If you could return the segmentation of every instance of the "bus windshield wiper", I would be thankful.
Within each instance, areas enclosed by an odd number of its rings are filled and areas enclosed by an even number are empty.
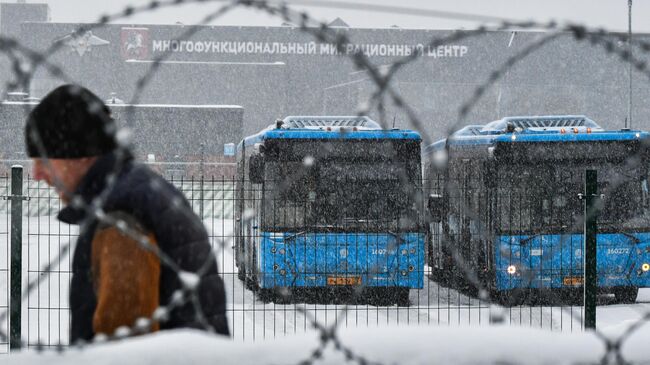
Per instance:
[[[289,235],[285,237],[285,240],[288,240],[293,239],[297,237],[305,234],[307,232],[305,231],[301,231],[294,234],[290,235]]]
[[[329,231],[335,230],[340,228],[340,227],[335,225],[329,224],[313,224],[315,225],[311,225],[305,226],[305,229],[310,231],[311,233],[315,233],[314,229],[315,230],[322,229]]]
[[[628,238],[633,241],[634,244],[639,244],[642,240],[632,234],[625,232],[621,232],[622,234]]]
[[[542,233],[537,233],[532,235],[529,236],[529,237],[520,240],[520,244],[525,244],[532,240],[533,239],[537,237],[542,235]]]
[[[348,222],[352,221],[353,222],[360,223],[383,222],[387,222],[395,220],[397,218],[390,217],[370,218],[358,218],[347,217],[343,218],[343,221]]]
[[[285,240],[290,240],[309,233],[313,233],[311,234],[317,233],[314,229],[324,228],[329,229],[334,229],[337,227],[333,225],[309,225],[311,226],[304,227],[305,230],[289,235],[285,236]]]
[[[399,244],[405,243],[404,242],[404,240],[398,233],[390,231],[388,231],[386,232],[393,236],[394,236],[398,243]]]

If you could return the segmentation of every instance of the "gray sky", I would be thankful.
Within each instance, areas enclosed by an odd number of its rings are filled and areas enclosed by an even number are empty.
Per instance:
[[[426,0],[344,0],[342,2],[352,4],[371,4],[418,9],[435,10],[501,17],[522,20],[534,19],[538,21],[555,20],[576,22],[594,27],[604,26],[611,30],[627,31],[627,0],[450,0],[444,1]],[[305,10],[315,18],[321,20],[331,20],[339,16],[353,27],[374,28],[395,25],[405,28],[451,29],[462,28],[470,29],[480,24],[475,22],[413,15],[405,15],[383,12],[316,7],[297,6],[293,8]],[[119,12],[129,5],[136,6],[146,4],[150,0],[27,0],[31,3],[50,3],[52,22],[94,22],[102,14],[107,13],[111,14]],[[200,4],[192,4],[135,15],[118,23],[166,24],[180,22],[187,24],[194,24],[206,14],[221,6],[223,2],[206,3]],[[221,25],[260,25],[271,26],[280,24],[280,20],[252,10],[240,9],[228,14],[212,24]],[[650,1],[635,0],[633,8],[633,31],[638,32],[650,32]],[[4,2],[12,2],[15,0],[0,0]]]

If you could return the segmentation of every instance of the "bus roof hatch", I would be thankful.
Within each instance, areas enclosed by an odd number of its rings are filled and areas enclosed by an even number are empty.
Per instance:
[[[382,129],[378,123],[366,116],[288,116],[283,121],[282,128],[287,129],[305,129],[325,127],[356,127],[366,129]]]
[[[520,130],[533,129],[571,128],[576,127],[590,128],[596,130],[600,130],[602,129],[597,123],[583,115],[552,115],[550,116],[530,116],[508,117],[487,124],[483,129],[485,131],[505,131],[508,126],[509,125]]]

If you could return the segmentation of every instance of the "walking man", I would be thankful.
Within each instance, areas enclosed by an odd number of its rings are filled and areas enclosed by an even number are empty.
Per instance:
[[[120,327],[136,328],[141,332],[180,328],[204,329],[225,335],[229,334],[225,310],[225,295],[223,282],[218,273],[216,261],[204,226],[181,193],[161,177],[142,164],[135,163],[131,154],[116,142],[117,127],[106,105],[90,91],[78,85],[64,85],[52,91],[34,108],[28,117],[25,131],[27,152],[33,163],[34,178],[45,182],[55,188],[65,206],[57,216],[62,222],[80,225],[80,233],[73,255],[70,294],[71,325],[69,342],[90,341],[99,333],[111,335]]]

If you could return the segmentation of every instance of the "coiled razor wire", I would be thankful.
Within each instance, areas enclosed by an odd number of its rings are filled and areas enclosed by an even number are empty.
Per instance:
[[[337,32],[324,23],[316,21],[307,13],[294,11],[285,3],[249,0],[172,0],[167,1],[154,1],[138,7],[127,7],[119,13],[101,16],[97,23],[79,27],[73,34],[79,36],[87,31],[136,14],[191,3],[225,3],[205,17],[199,24],[191,26],[177,39],[189,39],[204,26],[236,8],[255,9],[298,25],[299,30],[310,35],[318,42],[334,45],[339,52],[347,56],[359,70],[365,71],[376,89],[366,103],[359,106],[358,115],[365,115],[375,108],[380,113],[379,123],[387,130],[388,124],[385,115],[385,106],[388,99],[407,115],[410,126],[421,134],[426,145],[432,142],[415,111],[390,83],[403,67],[420,57],[417,51],[398,59],[385,68],[376,67],[363,52],[345,53],[346,46],[356,44],[345,33]],[[427,46],[436,47],[472,37],[477,37],[492,31],[538,29],[548,33],[524,48],[491,73],[486,81],[476,88],[472,96],[459,108],[457,120],[447,132],[448,137],[465,124],[468,114],[490,87],[519,62],[565,33],[572,34],[576,42],[588,42],[602,48],[604,52],[617,55],[622,63],[630,63],[638,71],[650,77],[650,72],[645,61],[635,57],[626,49],[620,47],[615,41],[629,41],[624,35],[610,33],[604,29],[590,29],[578,24],[540,23],[533,21],[519,22],[504,18],[486,17],[464,14],[372,5],[363,5],[374,11],[389,11],[407,14],[416,11],[418,15],[479,21],[491,23],[468,31],[458,31],[446,36],[432,38]],[[185,272],[170,258],[149,242],[146,236],[123,221],[103,212],[102,205],[116,182],[116,175],[131,144],[130,132],[126,129],[108,132],[116,135],[118,163],[107,179],[107,188],[88,205],[78,198],[72,200],[72,206],[85,210],[87,217],[81,227],[94,220],[117,227],[121,232],[135,240],[142,247],[158,256],[162,264],[173,270],[184,287],[174,294],[168,306],[158,307],[151,318],[139,318],[132,327],[121,327],[111,336],[98,334],[92,343],[125,338],[131,335],[149,332],[155,322],[166,322],[172,309],[190,302],[194,307],[197,319],[208,331],[212,331],[204,318],[196,292],[203,271],[216,256],[214,252],[206,260],[204,267],[196,273]],[[41,53],[27,48],[14,39],[0,36],[0,52],[9,58],[14,79],[8,82],[7,90],[29,90],[31,80],[41,66],[52,76],[66,82],[74,82],[60,67],[50,62],[49,58],[64,46],[64,40],[57,41],[47,50]],[[331,343],[350,361],[359,364],[372,364],[367,359],[345,346],[338,336],[339,320],[330,326],[322,325],[305,305],[298,305],[296,310],[305,315],[311,325],[320,335],[320,341],[301,364],[311,364],[320,359],[326,346]],[[627,363],[621,352],[622,343],[650,319],[650,312],[645,312],[639,320],[631,325],[617,339],[610,339],[598,330],[593,331],[605,343],[606,351],[601,363]],[[136,90],[127,110],[126,125],[133,126],[133,108],[164,60],[171,55],[171,49],[155,58],[149,69],[136,83]],[[445,245],[468,281],[478,289],[480,300],[488,301],[489,297],[471,266],[464,262],[455,245],[445,241]],[[357,8],[361,5],[341,1],[329,2],[315,1],[304,5],[337,8]],[[42,271],[48,272],[71,250],[70,243],[63,246],[57,258],[44,267]],[[24,301],[47,275],[39,275],[37,279],[30,281],[22,293]],[[630,43],[644,54],[650,53],[650,42],[635,40]],[[167,196],[174,208],[188,215],[194,214],[178,200]],[[225,247],[228,243],[225,238],[218,238],[214,250]],[[256,212],[244,212],[243,222],[250,222]],[[413,201],[423,202],[421,192],[413,191]],[[350,309],[346,303],[340,311],[341,318],[345,318]],[[34,135],[38,149],[45,151],[38,135]],[[638,164],[638,156],[631,156],[625,163]],[[458,188],[452,183],[447,183],[447,189],[453,192]],[[0,314],[0,322],[7,319],[8,310]],[[90,112],[97,112],[99,106],[90,104]],[[155,181],[150,187],[162,193]],[[7,340],[7,334],[0,330],[0,338]],[[489,233],[482,229],[479,234],[487,237]],[[301,173],[296,173],[291,179],[297,179]],[[29,113],[29,105],[25,105],[25,113]],[[361,292],[356,289],[354,296]],[[45,165],[50,163],[45,157]],[[371,270],[378,271],[378,266]]]

